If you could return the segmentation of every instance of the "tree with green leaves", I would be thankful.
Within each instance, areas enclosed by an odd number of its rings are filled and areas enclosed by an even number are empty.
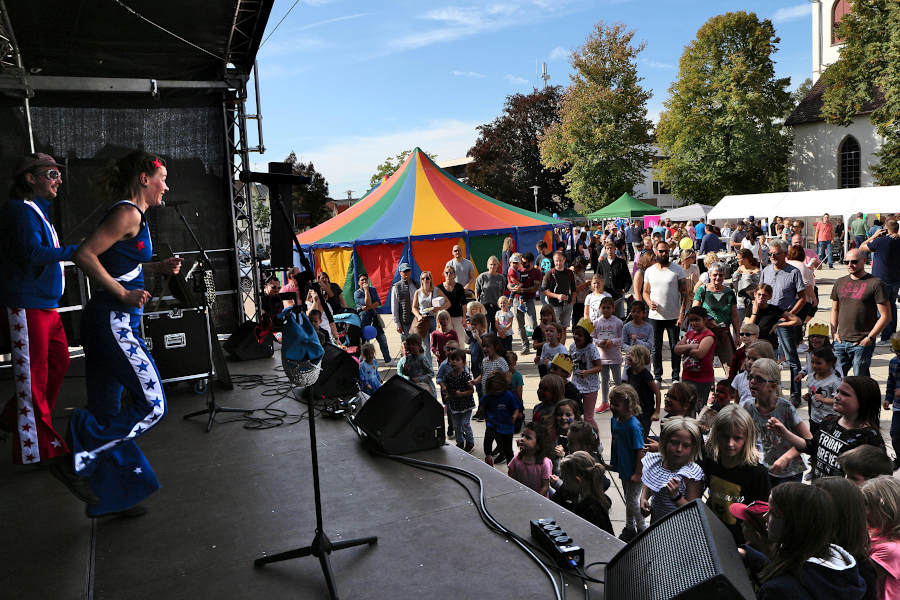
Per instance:
[[[840,59],[826,69],[824,76],[825,89],[821,113],[828,123],[847,126],[854,120],[864,105],[880,95],[885,102],[869,116],[878,133],[885,140],[876,154],[881,161],[871,169],[878,185],[900,185],[900,4],[895,0],[854,0],[851,11],[844,16],[838,27],[838,35],[846,41],[840,50]]]
[[[632,192],[635,185],[644,179],[643,172],[652,160],[652,123],[647,117],[647,102],[651,94],[641,87],[637,69],[637,55],[645,48],[645,42],[633,46],[634,33],[621,24],[607,25],[600,21],[581,47],[573,53],[570,61],[574,71],[571,84],[563,94],[559,122],[549,126],[540,142],[541,157],[545,166],[566,171],[563,178],[567,185],[569,197],[575,201],[578,208],[592,211],[609,203],[625,192]]]
[[[811,78],[805,78],[800,84],[791,94],[791,101],[785,115],[786,119],[794,109],[806,98],[814,84]]]
[[[714,16],[697,31],[696,39],[687,46],[680,60],[678,78],[671,84],[657,128],[657,139],[661,152],[668,158],[657,163],[657,175],[670,185],[675,196],[698,203],[714,204],[725,195],[779,191],[786,189],[791,140],[782,123],[791,102],[788,78],[776,78],[772,57],[780,41],[770,20],[759,20],[755,13],[741,11]]]
[[[308,163],[299,162],[296,153],[292,152],[285,160],[292,168],[292,172],[296,175],[302,175],[311,178],[311,183],[306,185],[292,186],[292,192],[291,205],[295,213],[309,213],[311,225],[315,226],[327,220],[332,216],[326,204],[330,199],[328,184],[323,175],[316,170],[312,162]]]
[[[507,97],[502,114],[492,122],[478,127],[479,137],[467,154],[475,160],[466,167],[466,183],[483,193],[504,202],[529,210],[534,210],[534,196],[530,186],[539,185],[539,209],[546,209],[551,212],[562,212],[570,205],[566,198],[566,186],[563,180],[564,170],[546,167],[542,164],[538,139],[549,126],[558,122],[562,91],[559,86],[549,86],[541,90],[535,90],[529,94],[514,94]]]
[[[387,157],[384,162],[377,166],[375,173],[372,176],[369,183],[369,190],[380,184],[385,177],[389,177],[395,173],[403,164],[412,152],[412,149],[408,149],[401,152],[394,157]],[[425,154],[434,161],[436,155],[425,152]]]

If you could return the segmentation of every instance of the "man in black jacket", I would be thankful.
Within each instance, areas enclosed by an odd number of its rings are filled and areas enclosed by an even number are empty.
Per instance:
[[[604,279],[604,290],[610,294],[615,302],[616,308],[616,315],[620,318],[625,317],[625,296],[632,284],[632,276],[626,261],[617,250],[615,241],[608,236],[605,242],[606,257],[599,261],[598,268]]]

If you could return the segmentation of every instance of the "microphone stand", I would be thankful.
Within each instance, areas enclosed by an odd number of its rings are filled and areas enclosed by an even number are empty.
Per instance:
[[[208,414],[206,429],[207,434],[211,431],[217,413],[251,413],[252,410],[219,406],[216,402],[214,388],[211,381],[207,386],[207,408],[184,415],[184,420],[197,416]],[[213,375],[214,356],[211,313],[207,295],[208,291],[204,282],[204,292],[201,296],[201,309],[205,316],[207,321],[208,352],[209,356],[210,374]],[[199,261],[204,261],[199,271],[202,272],[211,267],[211,262],[208,257],[207,253],[183,214],[178,204],[172,205],[194,242],[200,253]],[[216,338],[215,343],[219,343]]]
[[[316,520],[315,534],[311,545],[259,558],[254,561],[254,566],[258,568],[270,563],[279,562],[296,558],[311,556],[318,558],[328,589],[330,598],[334,600],[338,599],[335,583],[334,574],[330,561],[330,552],[363,545],[377,544],[377,536],[373,536],[332,542],[325,532],[322,508],[317,451],[315,416],[316,410],[313,402],[317,399],[324,400],[324,396],[318,399],[314,384],[302,392],[307,394],[308,406],[308,415],[310,438],[310,450],[312,466]]]

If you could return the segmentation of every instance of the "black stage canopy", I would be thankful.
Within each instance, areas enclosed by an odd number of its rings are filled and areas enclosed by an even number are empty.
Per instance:
[[[32,74],[46,76],[143,78],[181,80],[222,80],[226,61],[242,72],[250,73],[274,0],[252,2],[211,0],[43,0],[37,2],[7,0],[6,5],[26,70]],[[173,33],[206,50],[208,54],[176,38]],[[152,25],[140,17],[144,17],[160,26]]]

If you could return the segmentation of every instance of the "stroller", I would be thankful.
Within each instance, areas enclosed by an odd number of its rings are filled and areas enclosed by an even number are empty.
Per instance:
[[[361,321],[359,315],[355,312],[350,311],[332,315],[338,334],[338,341],[348,353],[358,358],[359,356],[362,339],[362,334]]]

